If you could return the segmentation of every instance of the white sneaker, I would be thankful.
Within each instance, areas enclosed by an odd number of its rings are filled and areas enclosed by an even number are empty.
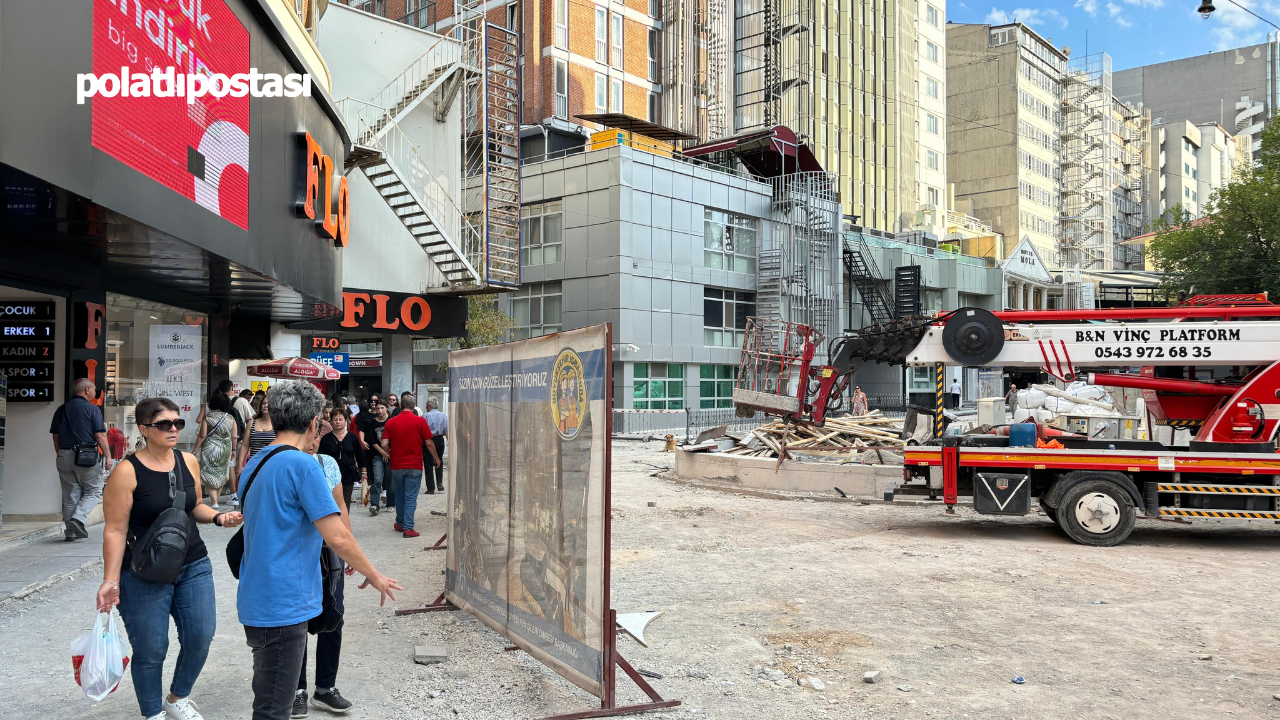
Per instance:
[[[165,711],[160,714],[146,718],[145,720],[168,720],[169,716]]]
[[[182,698],[173,703],[169,703],[166,697],[163,701],[163,707],[166,712],[168,720],[203,720],[203,716],[199,713],[196,703],[189,698]]]
[[[216,510],[220,509],[220,505],[217,503],[211,503],[211,508]]]

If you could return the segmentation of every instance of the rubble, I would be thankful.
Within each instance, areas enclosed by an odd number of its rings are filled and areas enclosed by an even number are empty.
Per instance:
[[[777,420],[754,428],[741,440],[739,445],[724,452],[749,457],[777,458],[784,444],[789,457],[791,453],[814,454],[833,454],[846,457],[853,455],[863,462],[880,460],[881,464],[901,464],[901,456],[883,451],[876,453],[877,448],[901,449],[907,442],[899,438],[901,427],[899,422],[885,417],[878,409],[865,415],[834,418],[827,418],[823,426],[800,425]],[[865,455],[877,457],[863,459]]]

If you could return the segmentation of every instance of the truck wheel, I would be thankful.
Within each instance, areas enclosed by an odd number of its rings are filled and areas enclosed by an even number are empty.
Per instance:
[[[1136,523],[1135,508],[1127,491],[1114,482],[1100,479],[1084,481],[1070,488],[1060,501],[1057,511],[1058,525],[1075,541],[1082,544],[1101,547],[1113,546],[1125,541]]]

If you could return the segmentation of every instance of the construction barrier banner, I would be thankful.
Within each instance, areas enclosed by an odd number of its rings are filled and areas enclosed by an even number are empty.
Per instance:
[[[608,325],[597,326],[493,346],[449,353],[449,522],[445,597],[578,686],[602,698],[605,690],[608,602],[608,469],[610,364]]]

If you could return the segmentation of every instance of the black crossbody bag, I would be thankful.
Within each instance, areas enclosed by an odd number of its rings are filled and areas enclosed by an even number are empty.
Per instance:
[[[243,525],[227,544],[225,552],[231,572],[235,578],[239,579],[244,552],[244,530]],[[271,458],[283,451],[298,449],[290,445],[280,445],[271,450],[263,459],[255,469],[244,486],[241,490],[241,505],[242,511],[246,504],[248,491],[257,475]]]

